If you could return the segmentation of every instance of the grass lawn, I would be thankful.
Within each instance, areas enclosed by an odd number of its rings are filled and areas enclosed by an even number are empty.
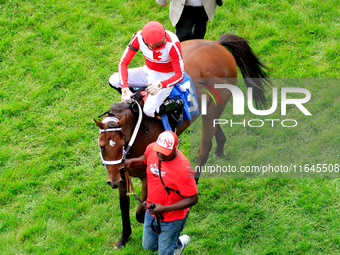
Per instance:
[[[133,232],[125,248],[117,252],[113,245],[119,240],[122,228],[117,191],[106,185],[107,173],[100,163],[98,143],[98,128],[92,120],[107,110],[113,102],[119,101],[119,97],[108,85],[108,77],[117,70],[118,62],[133,33],[139,30],[148,20],[159,20],[168,30],[176,32],[169,19],[169,10],[158,5],[156,1],[82,0],[0,0],[0,254],[153,254],[142,250],[142,225],[133,217],[139,203],[132,199],[130,205]],[[288,108],[288,115],[283,119],[297,119],[300,123],[295,129],[273,128],[223,127],[227,140],[223,158],[217,159],[213,157],[215,141],[208,164],[254,165],[267,164],[340,164],[339,136],[340,94],[338,86],[340,74],[340,1],[292,0],[226,0],[217,11],[214,21],[209,23],[205,39],[217,40],[221,34],[229,32],[247,38],[254,51],[269,68],[269,74],[279,89],[285,86],[286,78],[300,79],[313,96],[306,106],[313,116],[305,116],[295,107]],[[184,254],[340,254],[339,207],[340,181],[336,178],[249,178],[230,176],[214,176],[217,178],[202,178],[199,183],[199,203],[192,209],[185,231],[192,238]],[[197,157],[197,147],[191,148],[191,132],[183,133],[179,148],[193,160]],[[129,67],[141,66],[144,60],[139,52]],[[232,104],[228,103],[224,117],[231,120]],[[282,119],[279,108],[269,117]],[[240,119],[257,119],[250,112]],[[141,182],[134,180],[135,189],[140,192]],[[273,94],[268,89],[269,103]],[[246,88],[241,86],[242,91],[246,94]]]

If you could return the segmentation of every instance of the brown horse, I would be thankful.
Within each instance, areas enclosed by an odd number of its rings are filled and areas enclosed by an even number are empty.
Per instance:
[[[259,78],[257,79],[245,79],[246,85],[253,88],[253,97],[257,106],[261,106],[265,105],[264,86],[269,84],[264,71],[265,66],[261,63],[256,55],[252,51],[247,41],[241,37],[229,34],[224,34],[217,41],[201,40],[192,40],[181,43],[182,52],[184,61],[185,71],[193,78],[207,79],[207,84],[212,81],[207,78],[225,78],[230,79],[228,83],[235,85],[237,76],[237,66],[239,67],[244,78]],[[118,188],[119,190],[123,229],[121,239],[116,245],[117,249],[123,247],[131,233],[131,229],[129,213],[129,198],[121,185],[122,181],[122,177],[120,173],[120,163],[122,158],[124,146],[126,146],[130,140],[137,121],[137,115],[130,105],[120,103],[112,105],[109,116],[105,116],[101,121],[94,120],[101,131],[99,138],[99,144],[101,148],[102,157],[108,172],[108,183],[113,189]],[[219,155],[223,154],[223,148],[226,139],[219,125],[212,127],[212,125],[205,125],[220,117],[231,95],[230,91],[226,89],[216,89],[221,101],[221,106],[216,106],[209,97],[207,101],[207,114],[202,116],[202,134],[201,145],[199,149],[197,166],[203,166],[206,162],[211,149],[213,136],[215,135],[217,143],[217,148],[215,154]],[[141,127],[138,131],[136,139],[127,156],[127,158],[139,157],[143,154],[148,144],[155,141],[160,133],[164,130],[161,121],[155,118],[151,118],[144,115]],[[142,182],[141,201],[146,200],[146,169],[133,169],[129,168],[128,172],[130,176],[140,178]],[[176,132],[179,136],[199,116],[195,116],[191,121],[185,119],[182,125],[177,128]],[[145,211],[140,204],[136,212],[137,221],[143,223]],[[197,89],[198,100],[200,101],[202,90]],[[230,53],[225,47],[229,48],[233,54]],[[196,88],[200,84],[195,84]]]

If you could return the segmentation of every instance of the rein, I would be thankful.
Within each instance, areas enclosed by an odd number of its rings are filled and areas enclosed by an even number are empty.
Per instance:
[[[141,125],[142,120],[142,116],[143,116],[141,107],[135,99],[131,99],[133,103],[138,106],[138,119],[131,138],[128,144],[126,149],[123,153],[122,162],[121,160],[120,168],[120,172],[121,176],[124,185],[125,182],[126,186],[126,187],[123,186],[123,191],[125,191],[127,196],[134,195],[134,196],[139,203],[143,203],[142,202],[136,194],[133,187],[128,171],[125,171],[125,169],[123,165],[125,161],[126,157],[132,146],[136,138],[138,132]],[[132,193],[129,192],[129,186],[131,186]]]

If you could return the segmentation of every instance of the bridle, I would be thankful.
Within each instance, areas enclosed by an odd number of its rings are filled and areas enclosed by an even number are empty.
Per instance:
[[[129,142],[125,150],[124,147],[122,153],[122,158],[117,160],[106,160],[103,158],[101,148],[100,150],[101,160],[102,164],[107,170],[106,165],[116,165],[120,164],[120,171],[121,177],[123,181],[122,186],[122,190],[128,195],[126,196],[133,195],[141,204],[142,202],[138,197],[135,192],[129,175],[128,171],[125,171],[125,169],[123,165],[125,161],[126,157],[130,150],[135,140],[140,127],[142,122],[142,116],[143,116],[141,107],[135,99],[132,99],[132,103],[138,106],[138,119],[134,129],[133,133]],[[100,134],[104,132],[113,132],[122,131],[122,127],[116,127],[114,128],[100,129]],[[106,118],[105,118],[103,122],[101,123],[105,123],[110,121],[119,122],[119,119],[115,117],[110,116]],[[129,186],[131,186],[131,188],[132,192],[130,194],[129,190]]]
[[[117,160],[104,160],[102,153],[102,151],[100,147],[100,151],[101,161],[102,165],[106,167],[106,165],[114,165],[121,164],[122,161],[124,156],[124,153],[122,153],[122,158]],[[100,129],[100,134],[106,132],[114,132],[121,131],[122,129],[121,127],[118,127],[114,128]],[[104,119],[102,123],[105,123],[110,121],[119,122],[119,119],[115,117],[108,117]]]

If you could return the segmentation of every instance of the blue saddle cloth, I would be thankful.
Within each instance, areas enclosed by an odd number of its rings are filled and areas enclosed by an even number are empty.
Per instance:
[[[194,85],[191,79],[187,73],[186,74],[185,72],[183,81],[175,85],[174,86],[168,98],[179,98],[183,100],[184,104],[183,119],[191,120],[191,117],[199,115],[199,111],[197,95]],[[168,120],[168,116],[164,113],[165,114],[160,115],[165,130],[172,130]],[[183,121],[179,124],[180,125],[181,125]]]

